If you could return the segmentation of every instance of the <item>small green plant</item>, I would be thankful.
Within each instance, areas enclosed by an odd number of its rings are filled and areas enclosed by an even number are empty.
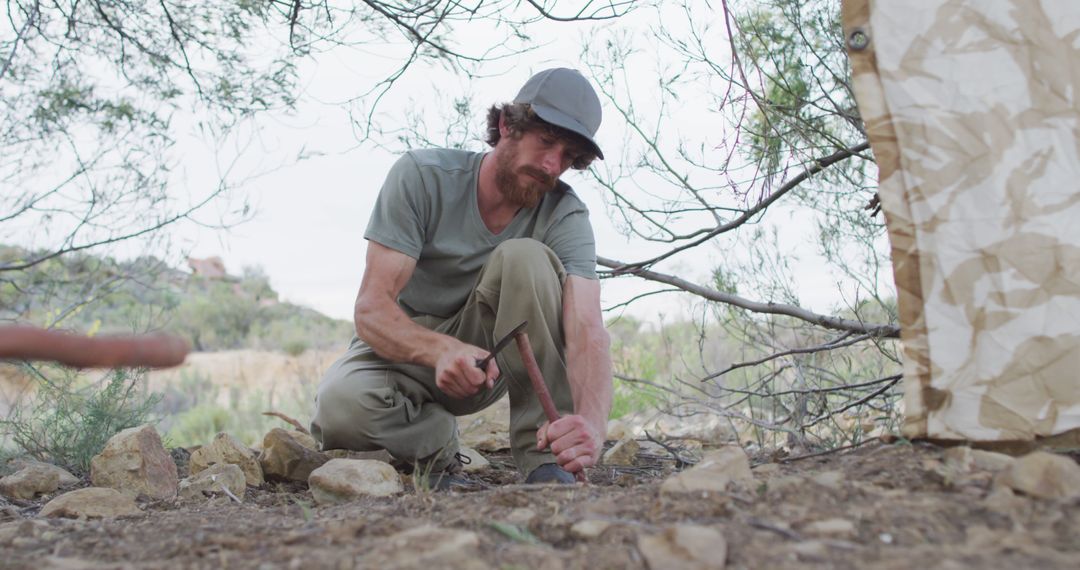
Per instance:
[[[38,460],[50,462],[82,474],[88,473],[91,459],[103,449],[108,439],[122,430],[149,423],[151,413],[159,398],[157,394],[146,394],[138,388],[146,374],[141,370],[119,369],[108,372],[98,382],[88,382],[86,378],[71,370],[59,368],[29,368],[39,381],[33,401],[13,409],[8,418],[0,421],[0,432],[23,453]]]

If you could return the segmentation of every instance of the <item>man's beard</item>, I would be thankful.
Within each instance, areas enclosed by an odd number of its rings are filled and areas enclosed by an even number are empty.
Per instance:
[[[495,182],[501,193],[513,204],[527,208],[536,208],[544,194],[554,189],[557,181],[539,169],[529,166],[521,166],[515,172],[513,166],[514,160],[518,155],[515,147],[511,147],[497,158],[495,169]]]

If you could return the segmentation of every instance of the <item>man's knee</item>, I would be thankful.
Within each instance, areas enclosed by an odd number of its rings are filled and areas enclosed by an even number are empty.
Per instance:
[[[534,239],[528,238],[519,238],[505,241],[495,248],[488,263],[497,263],[502,269],[503,275],[518,278],[532,282],[540,280],[553,280],[560,284],[565,278],[565,270],[554,251],[544,244]]]
[[[371,439],[378,433],[380,420],[388,410],[395,406],[394,389],[386,384],[385,380],[370,375],[354,373],[324,378],[318,389],[313,427],[317,430],[324,448],[337,448],[360,449],[364,442]]]

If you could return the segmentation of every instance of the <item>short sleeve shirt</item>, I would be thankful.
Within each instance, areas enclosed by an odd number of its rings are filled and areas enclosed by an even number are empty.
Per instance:
[[[483,153],[446,149],[427,149],[406,152],[392,167],[378,197],[364,237],[416,259],[415,271],[399,295],[398,302],[409,316],[430,315],[446,318],[456,313],[468,298],[489,255],[503,241],[516,238],[534,238],[553,250],[569,274],[596,280],[595,241],[586,206],[568,185],[560,181],[556,189],[544,195],[536,208],[521,208],[507,227],[498,234],[493,234],[481,220],[477,200],[477,187]]]

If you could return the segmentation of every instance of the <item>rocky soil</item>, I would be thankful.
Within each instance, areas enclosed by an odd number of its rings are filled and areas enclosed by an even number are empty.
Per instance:
[[[1080,568],[1080,494],[1075,457],[1055,455],[1049,463],[1030,464],[960,448],[946,449],[926,444],[874,443],[846,452],[796,460],[709,453],[692,471],[679,472],[675,457],[657,446],[645,445],[633,455],[632,465],[594,468],[588,486],[529,486],[521,484],[505,453],[487,453],[490,465],[475,472],[478,488],[466,492],[432,493],[415,489],[409,477],[403,477],[403,492],[387,496],[362,496],[344,503],[320,505],[303,482],[267,482],[248,486],[240,496],[206,495],[159,499],[140,494],[128,515],[78,519],[42,516],[43,507],[62,491],[30,499],[0,499],[0,568],[499,568],[901,568]],[[174,451],[181,478],[189,474],[185,453]]]

